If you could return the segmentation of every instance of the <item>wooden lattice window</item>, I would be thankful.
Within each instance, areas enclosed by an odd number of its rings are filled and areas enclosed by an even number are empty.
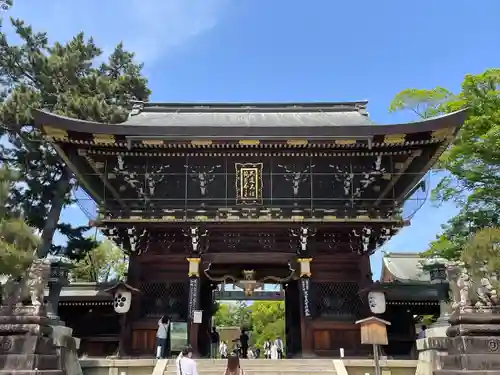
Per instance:
[[[187,320],[187,311],[188,287],[187,283],[177,282],[167,283],[169,282],[149,282],[147,283],[143,283],[140,290],[142,291],[141,317],[160,317],[164,315],[169,315],[174,319]]]
[[[358,294],[359,289],[357,282],[313,282],[312,285],[314,296],[314,303],[316,315],[324,318],[328,318],[338,320],[354,320],[358,318],[361,310],[362,304]]]

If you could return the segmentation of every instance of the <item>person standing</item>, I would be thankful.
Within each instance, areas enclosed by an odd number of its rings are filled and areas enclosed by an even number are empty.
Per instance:
[[[219,334],[216,329],[216,327],[213,327],[210,335],[211,345],[211,351],[210,355],[213,359],[217,358],[217,353],[219,348],[219,344],[220,338]]]
[[[169,355],[169,343],[168,343],[170,327],[170,318],[164,315],[158,322],[158,326],[156,334],[156,359],[166,359]]]
[[[256,347],[254,351],[255,355],[255,358],[258,359],[260,358],[260,355],[261,351],[259,347]]]
[[[278,359],[277,349],[276,345],[276,341],[273,341],[271,345],[271,359]]]
[[[240,337],[241,351],[242,358],[248,358],[248,350],[249,338],[245,330],[242,330],[241,333]]]
[[[278,336],[276,340],[275,339],[275,343],[277,354],[277,359],[283,359],[283,342],[281,338],[281,337]]]
[[[237,354],[233,353],[231,353],[228,358],[226,370],[224,375],[244,375],[243,371],[241,368],[239,358]]]
[[[271,359],[271,344],[270,340],[266,340],[264,343],[263,350],[264,348],[264,355],[265,359]]]
[[[198,375],[196,362],[192,358],[193,351],[191,347],[187,347],[182,350],[181,354],[176,362],[177,368],[177,375]]]
[[[225,341],[221,341],[220,344],[219,351],[221,359],[226,359],[228,354],[228,347]]]

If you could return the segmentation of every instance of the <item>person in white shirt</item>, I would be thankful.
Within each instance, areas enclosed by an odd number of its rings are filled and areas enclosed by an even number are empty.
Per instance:
[[[282,337],[277,337],[276,341],[275,339],[275,343],[277,354],[277,359],[283,359],[283,342],[281,338]]]
[[[183,349],[176,362],[177,371],[177,375],[198,375],[196,362],[192,358],[193,351],[191,347],[183,348]]]
[[[228,347],[225,341],[221,341],[220,344],[219,348],[219,352],[221,359],[223,359],[227,358]]]
[[[267,359],[271,359],[271,344],[270,340],[266,340],[264,343],[263,350],[264,348],[264,357]]]
[[[158,322],[158,327],[156,335],[156,342],[157,340],[156,347],[157,345],[156,354],[156,359],[164,359],[169,355],[168,350],[168,340],[170,324],[170,320],[168,316],[163,316]]]
[[[274,341],[271,346],[271,357],[269,358],[274,359],[278,359],[277,349],[276,344]]]

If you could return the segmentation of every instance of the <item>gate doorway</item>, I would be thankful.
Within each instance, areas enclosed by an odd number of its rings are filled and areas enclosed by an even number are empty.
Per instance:
[[[259,358],[264,358],[263,342],[267,339],[274,341],[279,335],[284,343],[284,357],[288,358],[301,357],[301,314],[299,288],[298,281],[292,279],[285,283],[268,284],[248,294],[233,284],[214,283],[206,280],[206,287],[201,290],[201,307],[204,319],[199,328],[198,343],[200,354],[205,357],[210,357],[210,334],[212,327],[216,327],[222,340],[226,341],[230,352],[239,341],[239,336],[242,329],[247,330],[249,338],[249,347],[254,353],[257,347],[260,351]]]

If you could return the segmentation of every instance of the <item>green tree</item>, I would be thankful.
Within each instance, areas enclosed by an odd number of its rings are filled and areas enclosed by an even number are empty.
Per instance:
[[[214,316],[214,324],[218,327],[237,327],[247,329],[251,329],[251,314],[249,306],[244,302],[238,301],[235,303],[220,303],[218,309]]]
[[[465,245],[461,255],[461,259],[467,266],[474,277],[497,274],[500,269],[500,230],[499,226],[494,228],[483,228],[474,233],[469,239]]]
[[[95,44],[92,38],[86,39],[82,32],[66,43],[50,43],[46,34],[36,32],[22,20],[11,18],[11,24],[21,42],[11,43],[0,28],[0,86],[3,90],[0,100],[0,124],[3,136],[7,136],[11,147],[2,148],[2,160],[23,176],[23,184],[12,193],[11,201],[23,214],[28,224],[41,231],[41,241],[37,249],[37,257],[44,257],[51,253],[63,254],[74,259],[82,259],[86,252],[98,245],[90,238],[84,236],[89,228],[85,226],[75,227],[67,223],[59,223],[62,207],[71,203],[71,190],[77,187],[75,178],[59,159],[51,145],[46,142],[39,131],[33,125],[33,110],[42,109],[66,116],[92,121],[117,123],[127,119],[130,100],[146,101],[150,94],[146,78],[141,75],[142,65],[134,63],[134,54],[125,50],[121,42],[106,60],[102,58],[102,51]],[[67,237],[67,243],[64,247],[53,245],[53,238],[56,231]]]
[[[92,282],[108,282],[114,280],[119,280],[123,278],[126,272],[127,266],[127,261],[122,250],[112,243],[111,241],[106,240],[102,242],[95,248],[85,254],[84,258],[77,262],[71,272],[72,279],[75,281]]]
[[[461,207],[459,214],[443,226],[443,233],[432,243],[426,255],[435,255],[451,259],[460,259],[462,249],[467,242],[470,234],[486,227],[499,227],[500,221],[500,69],[489,69],[480,74],[465,76],[459,93],[455,95],[442,88],[427,90],[409,89],[397,94],[390,107],[390,111],[411,111],[421,118],[448,113],[467,107],[469,111],[469,116],[454,142],[444,153],[437,164],[448,172],[433,191],[433,199],[438,202],[453,201]]]
[[[285,308],[284,301],[255,301],[250,307],[251,312],[252,328],[251,343],[260,347],[262,347],[265,340],[275,340],[278,336],[285,340]]]
[[[13,188],[18,176],[16,173],[4,167],[0,171],[0,270],[0,274],[16,277],[20,276],[33,260],[33,254],[39,243],[39,239],[35,234],[32,228],[27,225],[8,204],[9,193]]]
[[[214,323],[216,327],[231,327],[236,326],[235,321],[236,323],[236,318],[232,310],[231,305],[224,303],[220,303],[218,309],[214,315]]]

